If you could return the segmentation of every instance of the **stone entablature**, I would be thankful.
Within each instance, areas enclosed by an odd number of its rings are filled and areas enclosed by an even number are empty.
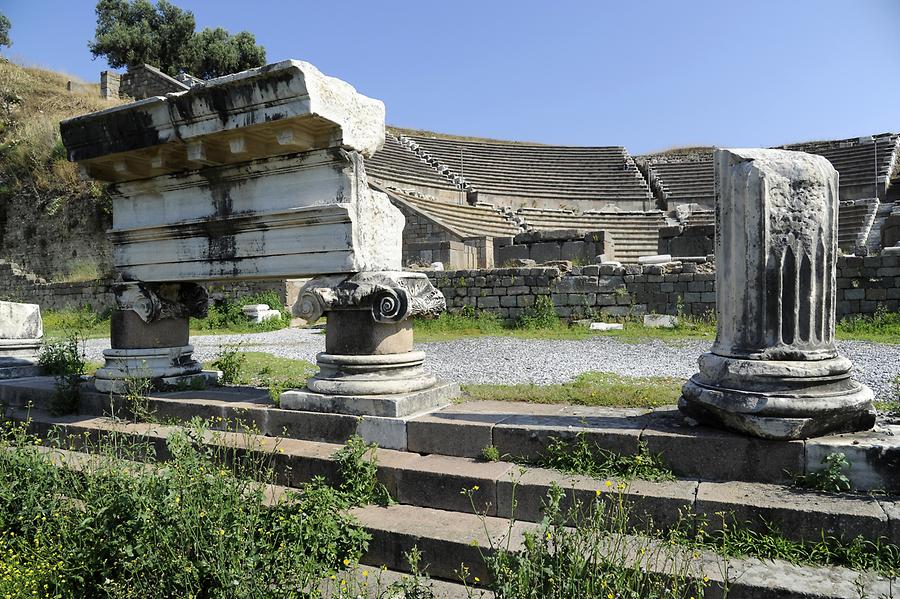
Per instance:
[[[70,160],[76,161],[90,177],[113,183],[113,226],[110,232],[116,268],[126,280],[155,281],[199,281],[242,278],[290,278],[310,275],[400,268],[402,216],[383,195],[369,189],[362,160],[382,146],[384,135],[384,103],[359,94],[346,82],[325,76],[306,62],[287,61],[208,81],[179,94],[151,98],[62,122],[61,130]]]

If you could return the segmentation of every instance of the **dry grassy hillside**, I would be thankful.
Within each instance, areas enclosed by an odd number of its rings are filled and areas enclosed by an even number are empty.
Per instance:
[[[73,81],[72,90],[66,88],[71,78],[63,74],[37,68],[23,67],[0,59],[0,258],[9,259],[38,274],[56,280],[93,279],[108,272],[109,250],[103,231],[109,226],[109,201],[102,186],[81,180],[75,165],[67,161],[59,133],[59,122],[67,118],[107,108],[114,103],[100,98],[98,86]]]

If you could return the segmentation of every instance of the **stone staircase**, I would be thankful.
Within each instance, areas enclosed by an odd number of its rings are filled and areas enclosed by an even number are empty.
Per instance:
[[[841,201],[839,207],[838,246],[844,253],[860,254],[865,255],[867,251],[867,240],[879,207],[879,202],[877,198]]]
[[[398,138],[387,132],[383,148],[371,157],[365,160],[366,172],[371,179],[384,182],[393,182],[440,190],[457,191],[461,189],[451,178],[437,169],[423,157],[412,151]]]
[[[878,205],[873,215],[871,224],[863,243],[869,254],[874,254],[882,250],[882,229],[890,215],[897,209],[897,205],[884,202]]]
[[[873,475],[875,466],[850,470],[859,488],[880,488],[900,493],[900,471],[890,465],[900,456],[900,443],[875,439],[872,434],[779,443],[691,425],[670,408],[652,411],[486,402],[464,403],[408,419],[400,426],[385,419],[283,410],[273,407],[263,389],[231,388],[153,394],[146,407],[165,425],[108,418],[110,410],[126,415],[124,400],[84,390],[78,415],[52,417],[46,411],[55,389],[50,378],[0,382],[0,398],[10,419],[30,422],[32,431],[47,439],[51,427],[78,452],[90,451],[90,442],[115,435],[120,443],[129,439],[152,443],[160,460],[165,458],[165,439],[191,417],[217,418],[250,432],[229,432],[200,439],[198,443],[271,454],[279,486],[290,487],[319,476],[336,483],[338,470],[331,457],[354,432],[394,447],[377,450],[378,477],[397,501],[396,506],[356,508],[353,513],[373,538],[363,563],[400,572],[408,567],[401,556],[415,545],[421,550],[430,575],[443,580],[440,596],[466,596],[464,588],[453,584],[461,564],[469,566],[470,577],[489,578],[481,555],[507,538],[512,551],[521,548],[525,532],[536,530],[542,518],[541,503],[554,483],[564,489],[564,503],[622,500],[631,504],[630,519],[637,526],[651,519],[658,526],[671,525],[685,512],[714,519],[718,513],[728,513],[753,530],[774,523],[791,540],[817,540],[826,535],[900,541],[900,508],[891,495],[820,494],[788,487],[789,472],[803,473],[819,465],[823,456],[841,447],[857,467],[867,459],[854,457],[853,451],[871,454],[875,442],[881,443],[882,478]],[[892,583],[878,576],[834,567],[813,567],[749,558],[731,558],[725,568],[721,558],[707,550],[691,554],[693,576],[711,580],[710,597],[721,596],[721,588],[728,585],[730,598],[828,598],[888,595]],[[544,451],[552,438],[570,438],[579,432],[605,450],[634,454],[644,442],[652,453],[661,454],[678,479],[664,482],[632,481],[617,491],[617,483],[518,465],[508,461],[488,462],[476,459],[484,447],[494,445],[501,454],[533,458]],[[654,538],[627,537],[636,547],[654,546]]]

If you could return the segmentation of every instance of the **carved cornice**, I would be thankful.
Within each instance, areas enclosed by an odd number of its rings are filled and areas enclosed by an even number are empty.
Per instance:
[[[308,282],[303,288],[294,309],[296,315],[310,322],[316,321],[326,312],[337,310],[370,310],[374,321],[381,323],[399,322],[415,316],[436,316],[447,308],[444,297],[423,273],[379,271],[358,273],[350,276],[342,275],[316,278]]]

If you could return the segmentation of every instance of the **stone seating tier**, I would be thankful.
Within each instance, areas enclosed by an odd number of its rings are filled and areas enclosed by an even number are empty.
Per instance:
[[[423,198],[401,193],[396,190],[388,190],[389,196],[399,199],[410,207],[430,218],[446,225],[465,236],[480,236],[503,237],[513,236],[520,232],[520,228],[512,222],[497,209],[485,206],[474,206],[453,204],[436,200]]]
[[[541,230],[572,229],[582,232],[603,230],[612,236],[615,247],[616,259],[625,262],[636,262],[639,256],[657,254],[660,228],[666,225],[666,219],[661,211],[646,212],[636,212],[615,211],[601,212],[589,211],[579,214],[564,210],[547,210],[522,208],[515,213],[524,221],[527,228]]]
[[[651,199],[649,189],[627,152],[622,147],[577,147],[516,144],[482,141],[465,141],[412,135],[404,136],[422,152],[463,177],[475,190],[501,195],[594,200],[608,198],[644,201]]]
[[[840,140],[804,143],[780,146],[784,149],[808,152],[826,157],[838,171],[840,175],[840,186],[872,184],[874,176],[875,149],[877,145],[878,174],[879,180],[889,177],[896,161],[896,157],[900,136],[892,134],[877,138],[877,143],[860,143],[856,140]]]
[[[713,161],[674,162],[649,164],[649,168],[662,188],[669,203],[695,202],[713,204],[715,200]]]
[[[402,144],[392,135],[386,133],[384,146],[365,162],[367,174],[371,177],[398,182],[408,183],[441,189],[454,190],[459,188],[449,178],[441,174],[432,166],[417,156]]]
[[[711,225],[715,225],[715,211],[711,210],[695,210],[690,215],[685,223],[685,224],[694,226]]]

